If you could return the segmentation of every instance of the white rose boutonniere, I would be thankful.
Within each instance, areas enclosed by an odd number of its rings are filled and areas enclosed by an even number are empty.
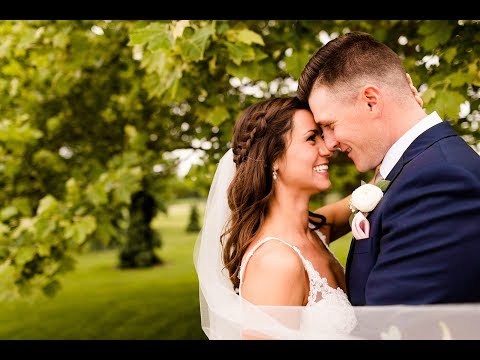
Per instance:
[[[378,181],[376,185],[366,183],[362,181],[362,185],[353,191],[349,206],[352,212],[350,219],[353,237],[358,240],[368,238],[369,236],[370,225],[366,217],[366,215],[374,209],[383,197],[383,192],[388,188],[390,181],[386,180]]]

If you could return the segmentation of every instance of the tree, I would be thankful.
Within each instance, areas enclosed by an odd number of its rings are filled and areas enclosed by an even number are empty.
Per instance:
[[[0,298],[34,295],[40,290],[51,296],[60,288],[60,274],[74,269],[76,254],[84,249],[94,239],[106,244],[112,241],[126,244],[131,221],[138,218],[130,213],[133,194],[143,191],[153,196],[158,210],[165,210],[167,201],[174,196],[166,187],[175,171],[175,161],[164,158],[164,154],[178,147],[189,146],[181,138],[170,135],[180,127],[180,118],[144,91],[145,71],[140,68],[131,47],[127,46],[131,21],[4,21],[0,22],[0,33],[3,40],[0,52],[0,67],[2,74],[0,82],[2,117],[0,121],[0,255]]]
[[[159,235],[151,229],[150,225],[155,213],[155,200],[153,196],[143,191],[139,191],[133,195],[129,211],[130,219],[127,234],[127,239],[120,253],[120,268],[132,268],[147,267],[158,264],[162,262],[155,253],[155,249],[161,245],[161,241]]]
[[[189,222],[186,228],[187,232],[196,232],[200,231],[201,227],[199,222],[199,218],[198,209],[196,205],[195,204],[191,206],[191,209],[189,218]]]

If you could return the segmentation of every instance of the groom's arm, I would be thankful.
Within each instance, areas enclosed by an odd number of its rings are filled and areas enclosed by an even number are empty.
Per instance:
[[[421,164],[404,169],[403,179],[388,190],[395,192],[384,205],[381,216],[383,235],[379,242],[379,255],[366,284],[365,294],[367,305],[438,303],[472,301],[480,299],[480,289],[477,285],[480,274],[478,255],[480,251],[480,242],[478,238],[480,231],[480,188],[478,177],[464,169],[451,163],[445,163],[440,165],[428,166]]]

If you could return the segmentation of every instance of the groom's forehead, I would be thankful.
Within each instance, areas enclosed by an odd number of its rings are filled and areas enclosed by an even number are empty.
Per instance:
[[[314,120],[317,124],[321,124],[330,123],[334,121],[335,121],[336,117],[335,113],[334,113],[330,111],[319,111],[317,112],[313,112],[314,116]]]
[[[331,121],[335,119],[335,115],[336,111],[335,106],[337,106],[336,102],[332,101],[332,98],[330,93],[327,89],[323,88],[316,88],[312,93],[309,99],[309,106],[314,116],[315,122],[320,123],[326,121]]]

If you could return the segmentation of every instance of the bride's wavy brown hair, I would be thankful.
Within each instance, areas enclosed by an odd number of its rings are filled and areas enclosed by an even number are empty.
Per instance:
[[[233,158],[236,165],[236,173],[228,189],[228,201],[231,213],[227,229],[221,236],[221,240],[223,248],[223,261],[234,288],[239,288],[239,280],[238,276],[243,255],[262,225],[268,212],[268,205],[273,193],[273,165],[276,159],[280,158],[286,150],[286,134],[292,130],[294,113],[301,109],[308,109],[308,105],[301,102],[297,97],[279,97],[260,101],[246,108],[235,123],[232,140]],[[322,225],[325,221],[324,217],[320,216],[322,222],[313,222],[317,227]]]

